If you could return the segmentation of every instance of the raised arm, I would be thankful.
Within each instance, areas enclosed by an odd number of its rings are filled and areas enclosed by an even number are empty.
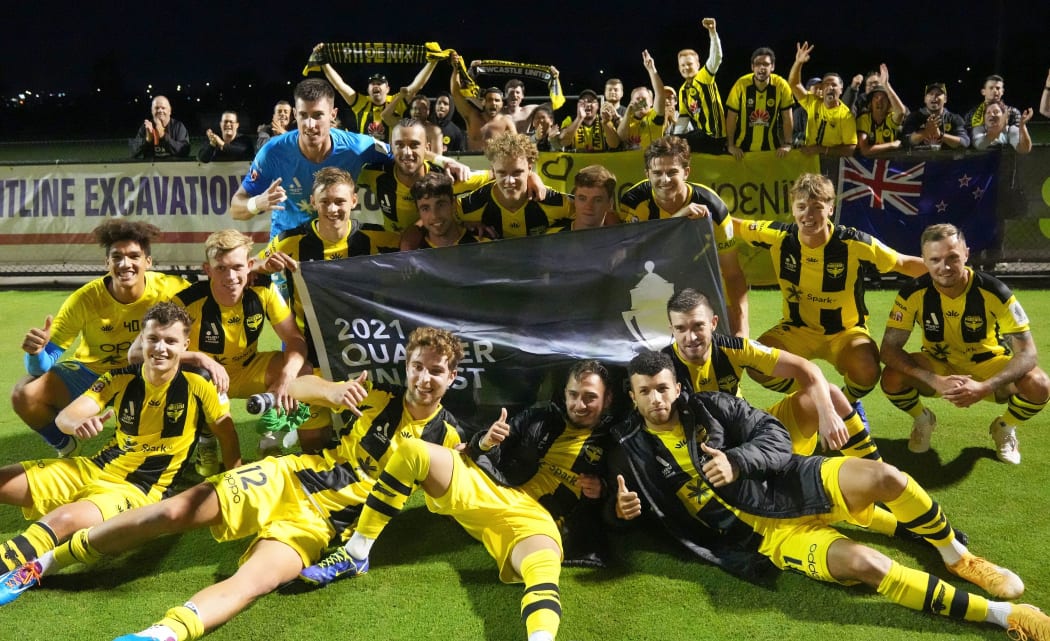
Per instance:
[[[800,43],[796,43],[796,56],[789,73],[788,82],[796,99],[800,102],[809,94],[806,88],[802,81],[802,69],[805,62],[809,61],[811,53],[814,47],[807,42]]]
[[[336,90],[344,99],[348,103],[352,104],[354,102],[356,91],[346,83],[338,72],[329,63],[325,63],[321,67],[326,77]],[[319,49],[323,47],[323,43],[318,43],[313,50],[316,53]]]

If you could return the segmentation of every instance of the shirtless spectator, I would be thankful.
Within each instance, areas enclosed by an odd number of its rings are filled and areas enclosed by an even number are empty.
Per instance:
[[[190,148],[188,131],[182,123],[172,118],[172,109],[169,101],[164,95],[158,95],[151,101],[151,118],[145,120],[130,143],[132,157],[150,160],[173,158],[185,158],[189,156]]]
[[[253,142],[247,135],[239,133],[239,122],[237,113],[233,111],[226,111],[221,114],[219,134],[208,128],[206,134],[209,144],[203,147],[198,154],[198,160],[203,163],[218,161],[231,161],[252,160],[254,156]]]
[[[510,117],[514,123],[518,133],[527,133],[531,122],[531,117],[538,105],[523,105],[525,91],[523,81],[516,79],[511,79],[505,84],[504,93],[504,106],[502,112]]]
[[[577,105],[577,116],[561,131],[561,142],[566,150],[581,152],[595,152],[616,150],[620,145],[620,139],[615,126],[615,110],[610,104],[599,108],[599,100],[595,90],[585,89],[579,93]]]
[[[484,151],[487,140],[505,132],[516,133],[517,129],[513,119],[502,112],[503,106],[503,92],[494,86],[484,90],[482,97],[482,107],[476,106],[462,94],[462,81],[457,70],[460,65],[458,54],[452,54],[451,63],[454,70],[451,77],[451,94],[456,108],[467,124],[467,151]]]
[[[292,116],[292,106],[288,101],[280,100],[275,104],[271,121],[269,124],[260,124],[257,130],[257,137],[255,145],[256,152],[267,142],[273,137],[283,134],[296,129],[296,124]]]
[[[1050,72],[1049,70],[1041,96],[1040,106],[1039,110],[1042,115],[1050,119]]]

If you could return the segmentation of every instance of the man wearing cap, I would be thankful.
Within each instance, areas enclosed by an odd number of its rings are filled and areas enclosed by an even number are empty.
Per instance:
[[[881,64],[877,82],[867,90],[866,109],[857,118],[858,145],[862,154],[866,156],[897,149],[901,146],[900,131],[903,120],[910,112],[890,85],[887,65]]]
[[[576,117],[567,125],[562,127],[561,141],[566,150],[582,152],[612,151],[620,146],[620,138],[616,129],[615,108],[610,104],[600,108],[597,93],[590,89],[583,89],[578,96]]]
[[[964,119],[957,114],[949,112],[945,107],[947,101],[946,86],[941,82],[936,82],[926,86],[924,102],[925,106],[912,113],[905,119],[902,129],[902,138],[908,146],[932,149],[940,149],[942,144],[954,149],[967,148],[970,143],[970,137],[966,129]]]
[[[805,142],[806,129],[808,121],[808,116],[806,110],[801,105],[797,105],[792,109],[793,131],[793,147],[801,147]],[[822,96],[822,88],[823,78],[816,76],[808,79],[805,84],[806,93],[812,92],[819,96]]]
[[[439,61],[435,59],[427,62],[410,84],[395,96],[391,96],[389,81],[383,73],[374,73],[369,76],[367,95],[360,94],[347,84],[331,64],[324,64],[322,68],[327,78],[348,104],[356,119],[356,127],[354,131],[371,136],[384,142],[389,142],[389,129],[383,120],[382,114],[388,103],[397,100],[401,103],[395,107],[395,113],[399,118],[408,108],[408,104],[427,82]],[[314,49],[315,53],[323,45],[319,43]]]
[[[842,78],[834,72],[824,74],[822,81],[822,91],[819,97],[815,94],[808,92],[802,82],[802,65],[809,60],[814,46],[806,42],[797,45],[795,60],[789,73],[788,81],[795,97],[807,113],[807,124],[805,140],[801,149],[803,153],[851,157],[857,145],[856,123],[852,112],[840,99],[843,88]]]
[[[467,124],[467,151],[484,151],[488,140],[504,133],[516,133],[517,129],[513,119],[503,112],[503,92],[497,87],[489,87],[482,92],[482,106],[479,107],[465,97],[462,92],[462,81],[457,71],[453,71],[451,78],[451,94],[456,108]],[[453,69],[458,69],[460,64],[458,54],[453,53],[450,59]]]

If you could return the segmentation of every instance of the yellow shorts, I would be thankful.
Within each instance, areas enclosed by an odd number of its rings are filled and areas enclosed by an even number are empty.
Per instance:
[[[958,375],[965,375],[979,381],[984,381],[998,373],[1010,362],[1012,356],[1005,354],[993,357],[980,363],[968,363],[961,365],[933,359],[928,353],[923,353],[925,360],[923,366],[928,367],[936,374],[941,376]],[[994,400],[995,396],[991,395],[987,400]]]
[[[866,327],[853,327],[834,334],[828,334],[806,327],[797,327],[779,323],[762,334],[757,341],[765,344],[767,337],[772,337],[788,351],[800,357],[810,360],[820,359],[835,364],[838,354],[859,337],[875,343]]]
[[[102,470],[87,457],[74,457],[66,459],[43,459],[22,462],[33,503],[30,507],[23,508],[23,515],[28,520],[37,520],[58,507],[81,500],[90,502],[100,510],[103,519],[108,519],[122,512],[155,502],[143,491],[121,478]]]
[[[336,533],[326,516],[312,503],[295,474],[297,456],[269,457],[255,463],[242,466],[206,479],[215,487],[223,517],[223,523],[211,527],[212,536],[219,542],[230,541],[255,535],[255,539],[240,560],[241,564],[248,558],[256,542],[261,539],[273,539],[292,547],[299,555],[305,567],[315,562]]]
[[[818,430],[814,429],[812,435],[806,436],[801,433],[800,422],[795,412],[798,392],[784,396],[772,406],[766,409],[767,413],[778,419],[785,427],[789,433],[792,443],[792,451],[797,454],[805,456],[813,455],[820,443]]]
[[[826,458],[821,468],[822,482],[833,508],[830,513],[785,519],[754,517],[749,520],[757,533],[764,537],[758,551],[767,557],[780,569],[795,571],[817,580],[850,585],[857,583],[840,581],[831,575],[827,563],[828,550],[834,542],[848,537],[831,527],[832,523],[843,521],[867,527],[871,522],[875,506],[869,505],[859,513],[850,513],[846,509],[838,478],[841,467],[848,459],[844,457]]]
[[[482,542],[490,555],[497,561],[501,581],[508,583],[521,582],[522,578],[511,566],[511,553],[516,545],[531,535],[547,535],[561,547],[560,533],[548,511],[536,501],[522,491],[497,484],[469,458],[458,452],[452,452],[453,470],[449,491],[440,498],[426,497],[428,508],[435,513],[453,516],[470,535]]]
[[[255,394],[267,391],[266,382],[266,374],[270,363],[274,358],[283,356],[281,352],[270,351],[268,352],[258,352],[246,366],[227,365],[226,367],[230,380],[228,395],[231,398],[243,399]]]

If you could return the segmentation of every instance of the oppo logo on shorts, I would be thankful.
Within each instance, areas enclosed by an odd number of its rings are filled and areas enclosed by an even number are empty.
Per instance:
[[[237,482],[232,473],[227,472],[223,476],[223,481],[232,498],[232,502],[236,504],[240,503],[242,499],[241,492]]]
[[[815,555],[817,544],[811,544],[807,556],[807,569],[811,577],[816,579],[820,579],[820,574],[818,570]]]

